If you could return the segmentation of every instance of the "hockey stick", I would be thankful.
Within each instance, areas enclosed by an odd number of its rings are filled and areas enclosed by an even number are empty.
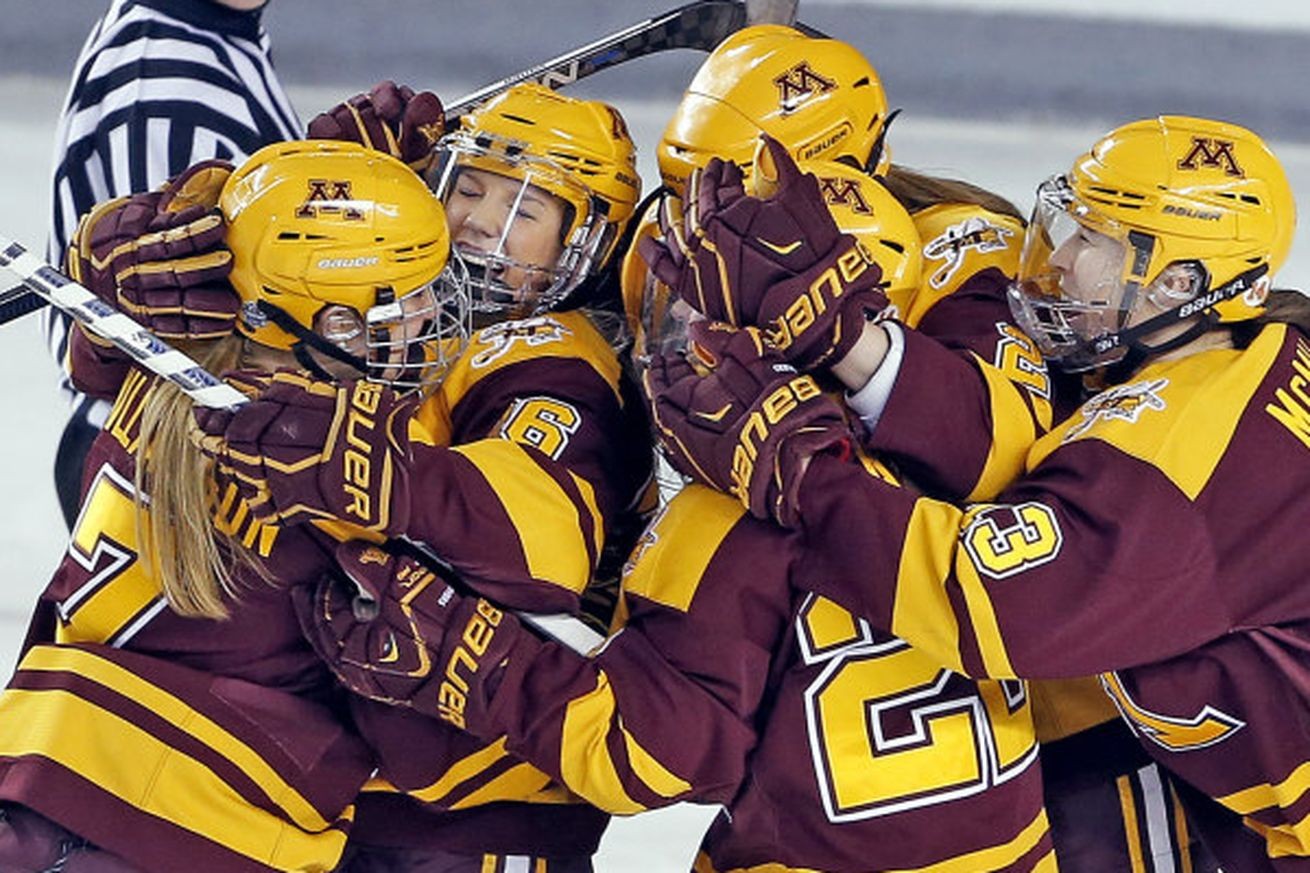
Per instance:
[[[555,90],[630,60],[674,49],[688,49],[710,52],[724,39],[747,24],[766,23],[790,24],[810,36],[823,37],[822,33],[801,23],[793,23],[797,2],[792,0],[696,0],[685,5],[637,23],[554,58],[494,82],[445,106],[448,126],[477,105],[517,84],[533,81]]]
[[[0,294],[1,301],[20,290],[30,292],[33,298],[50,304],[69,315],[87,329],[129,355],[143,368],[170,381],[196,403],[209,408],[234,409],[250,402],[246,396],[206,370],[196,361],[157,337],[145,327],[103,302],[87,289],[30,253],[19,243],[0,235],[0,272],[13,276],[20,284]],[[589,652],[605,638],[575,617],[565,614],[515,613],[524,621],[550,638],[583,654]],[[459,578],[453,569],[421,542],[406,540],[436,564],[447,580]]]
[[[709,52],[730,34],[748,24],[767,23],[790,24],[810,36],[821,37],[825,34],[801,23],[794,23],[797,0],[696,0],[685,5],[637,23],[552,59],[501,79],[446,105],[446,123],[451,124],[476,105],[522,82],[536,81],[554,90],[633,59],[673,49],[689,49]],[[19,285],[0,293],[0,326],[44,307],[49,297],[28,292],[28,286]],[[139,360],[144,349],[125,335],[122,339],[131,347],[115,343]],[[69,306],[89,304],[79,301]]]

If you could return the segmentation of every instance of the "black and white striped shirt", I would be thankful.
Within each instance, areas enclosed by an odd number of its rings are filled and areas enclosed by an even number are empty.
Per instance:
[[[52,224],[47,253],[50,262],[60,264],[80,215],[96,203],[117,196],[151,190],[197,161],[220,157],[238,163],[265,144],[300,137],[302,129],[271,64],[268,39],[257,12],[236,12],[209,0],[116,0],[93,29],[79,56],[56,136],[54,162]],[[67,344],[67,320],[47,314],[47,333],[52,351],[63,363]],[[82,413],[99,426],[108,408],[91,412],[65,381],[64,388]]]

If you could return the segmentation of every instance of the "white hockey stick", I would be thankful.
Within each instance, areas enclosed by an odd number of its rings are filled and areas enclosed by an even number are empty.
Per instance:
[[[0,235],[0,268],[18,280],[19,285],[4,292],[0,297],[6,299],[20,289],[26,290],[71,316],[88,330],[112,343],[150,371],[174,383],[195,402],[206,407],[225,409],[235,408],[247,401],[241,392],[212,375],[190,357],[161,340],[143,326],[99,299],[93,293],[26,250],[25,246]]]
[[[26,290],[71,316],[89,331],[106,340],[135,359],[140,366],[172,382],[196,403],[209,408],[234,409],[249,402],[246,396],[206,370],[196,361],[157,337],[145,327],[103,302],[87,289],[29,252],[19,243],[0,235],[0,274],[12,275],[20,284],[0,294],[1,301],[20,289]],[[605,638],[573,615],[517,613],[521,620],[536,628],[546,636],[583,654],[590,652]],[[446,579],[458,579],[458,574],[421,542],[413,542],[414,546],[440,566]]]

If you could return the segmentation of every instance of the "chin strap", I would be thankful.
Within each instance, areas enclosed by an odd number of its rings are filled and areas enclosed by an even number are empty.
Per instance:
[[[317,378],[327,381],[337,381],[310,354],[310,347],[328,357],[351,366],[365,376],[369,375],[368,361],[349,353],[315,333],[307,329],[279,307],[261,298],[256,304],[260,312],[276,326],[295,337],[299,341],[292,346],[292,352],[301,366]]]
[[[1191,300],[1136,325],[1099,338],[1093,342],[1093,352],[1099,355],[1117,347],[1127,348],[1125,356],[1107,369],[1107,373],[1119,378],[1129,375],[1150,358],[1180,347],[1220,325],[1219,319],[1212,309],[1215,305],[1242,295],[1251,289],[1267,274],[1270,266],[1266,263],[1240,274],[1224,286],[1198,294]],[[1192,319],[1196,321],[1179,335],[1154,346],[1142,342],[1143,338],[1160,330]]]

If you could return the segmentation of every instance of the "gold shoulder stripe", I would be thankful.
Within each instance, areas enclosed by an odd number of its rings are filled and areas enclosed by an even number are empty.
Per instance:
[[[522,446],[507,440],[488,438],[452,448],[470,461],[494,493],[515,529],[529,571],[534,578],[551,582],[579,594],[590,580],[592,571],[591,552],[583,534],[582,513],[591,511],[591,507],[577,505],[557,482],[541,469]],[[597,517],[593,522],[596,529],[602,527],[603,521]]]
[[[523,762],[509,768],[452,805],[451,810],[459,810],[499,801],[544,802],[561,802],[557,792],[550,791],[552,784],[551,778],[530,764]]]
[[[540,358],[559,358],[579,360],[589,365],[621,400],[621,366],[613,350],[585,315],[579,312],[560,312],[514,322],[503,322],[475,332],[467,348],[453,364],[439,389],[447,409],[453,410],[464,396],[480,381],[512,364]]]
[[[689,485],[676,495],[653,525],[640,539],[633,553],[633,566],[623,579],[623,591],[683,612],[688,610],[705,570],[725,538],[746,512],[744,507],[731,497],[701,485]]]
[[[942,556],[950,552],[941,548],[942,544],[957,542],[960,528],[958,509],[926,498],[917,501],[905,533],[899,565],[891,631],[895,636],[914,641],[914,645],[956,672],[964,673],[962,658],[959,651],[959,626],[946,591],[946,582],[952,570],[950,559]]]
[[[636,814],[647,809],[628,794],[603,738],[613,721],[617,703],[608,678],[603,671],[599,671],[595,689],[568,702],[563,719],[560,752],[560,772],[567,786],[603,810],[620,815]]]
[[[1081,409],[1036,444],[1028,462],[1030,467],[1062,443],[1076,439],[1098,439],[1156,467],[1192,500],[1205,488],[1226,451],[1241,418],[1280,351],[1287,329],[1282,326],[1267,327],[1246,350],[1217,349],[1147,366],[1128,384],[1115,387],[1088,401]]]

